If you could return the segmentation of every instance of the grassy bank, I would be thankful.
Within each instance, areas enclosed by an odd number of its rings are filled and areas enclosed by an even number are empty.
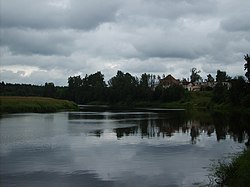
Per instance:
[[[138,107],[155,107],[164,108],[187,109],[198,109],[202,108],[203,109],[207,109],[211,107],[211,104],[212,92],[207,92],[203,91],[205,92],[189,92],[189,96],[186,98],[182,100],[171,102],[163,102],[165,103],[159,102],[139,102],[135,103],[135,106]]]
[[[212,100],[213,96],[213,92],[211,91],[202,91],[198,92],[188,92],[188,93],[187,97],[186,97],[181,100],[171,102],[151,101],[138,101],[120,102],[109,104],[111,103],[99,102],[97,102],[99,101],[87,103],[87,104],[92,105],[107,105],[112,107],[125,108],[155,108],[176,109],[185,109],[189,111],[205,110],[214,112],[229,113],[235,112],[239,112],[247,114],[250,114],[250,107],[245,107],[240,105],[236,106],[231,103],[228,101],[217,103]]]
[[[235,112],[239,111],[247,114],[250,114],[250,107],[236,106],[228,102],[216,103],[212,101],[213,93],[210,91],[203,91],[199,92],[189,92],[189,96],[186,98],[182,100],[171,102],[163,102],[165,103],[159,102],[139,102],[134,105],[137,107],[155,107],[164,108],[177,109],[198,110],[203,109],[213,111],[218,111],[226,113],[229,112]]]
[[[230,186],[234,187],[243,186],[249,186],[250,182],[250,149],[248,148],[242,153],[233,157],[231,162],[224,162],[220,161],[213,166],[211,170],[212,172],[210,176],[211,178],[211,183],[213,184],[217,184],[221,186]]]
[[[66,100],[61,100],[49,98],[39,97],[28,97],[8,96],[0,96],[0,113],[18,113],[33,112],[37,113],[54,112],[62,110],[75,110],[79,107],[74,103]]]

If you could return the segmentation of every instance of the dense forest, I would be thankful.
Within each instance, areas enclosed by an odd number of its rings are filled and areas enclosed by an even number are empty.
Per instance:
[[[37,96],[48,97],[71,100],[79,104],[97,103],[102,104],[114,104],[131,105],[136,102],[171,102],[173,101],[188,100],[190,92],[181,84],[174,84],[166,87],[160,82],[164,77],[144,73],[139,78],[130,74],[120,71],[106,83],[104,80],[104,75],[99,71],[93,74],[87,75],[84,77],[78,76],[68,77],[68,86],[63,87],[55,86],[54,83],[45,83],[45,85],[15,84],[0,82],[0,94],[7,96]],[[247,54],[245,57],[246,63],[244,67],[246,71],[246,79],[242,76],[232,78],[225,73],[227,72],[218,70],[215,79],[209,74],[207,77],[206,82],[216,82],[213,87],[206,87],[203,91],[212,91],[212,101],[215,103],[228,103],[239,106],[250,107],[250,81],[249,68],[250,64],[249,60],[250,58]],[[191,68],[190,83],[200,82],[203,81],[199,74],[200,72],[195,68]],[[224,84],[226,82],[230,83],[230,87]],[[181,81],[179,82],[187,81],[186,80]]]

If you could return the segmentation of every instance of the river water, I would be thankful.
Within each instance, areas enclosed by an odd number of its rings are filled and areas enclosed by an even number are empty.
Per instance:
[[[46,114],[15,114],[2,116],[0,120],[0,186],[74,186],[120,186],[144,186],[201,186],[209,183],[208,174],[208,168],[213,160],[222,159],[229,155],[243,150],[248,137],[244,122],[240,117],[228,117],[218,114],[199,113],[194,115],[188,114],[184,111],[145,110],[129,111],[102,111],[65,112]]]

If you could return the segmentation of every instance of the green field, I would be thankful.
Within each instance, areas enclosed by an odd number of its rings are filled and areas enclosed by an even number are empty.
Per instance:
[[[78,109],[78,106],[74,103],[70,101],[65,100],[61,100],[49,98],[41,97],[29,97],[9,96],[0,96],[0,113],[20,113],[31,112],[40,113],[55,112],[63,110],[74,110]]]

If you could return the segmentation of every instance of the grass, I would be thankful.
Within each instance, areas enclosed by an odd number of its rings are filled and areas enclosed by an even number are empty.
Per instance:
[[[190,110],[201,110],[205,109],[206,110],[224,112],[224,113],[231,112],[235,112],[239,111],[243,113],[250,114],[250,109],[249,107],[235,106],[231,104],[228,102],[220,103],[216,103],[212,101],[212,97],[213,95],[212,91],[201,91],[199,92],[190,92],[189,95],[186,99],[178,101],[165,103],[161,103],[159,106],[159,107],[166,108],[180,108]]]
[[[229,186],[236,187],[245,186],[249,186],[250,182],[250,150],[249,148],[245,150],[240,154],[236,155],[235,155],[230,162],[222,161],[218,161],[218,163],[213,164],[212,168],[210,169],[211,171],[211,175],[210,173],[209,177],[211,181],[211,184],[215,184],[215,183],[220,186]]]
[[[78,106],[74,103],[70,101],[65,100],[61,100],[49,98],[41,97],[29,97],[9,96],[0,96],[0,112],[1,114],[6,113],[19,113],[32,112],[39,113],[56,112],[62,110],[74,110],[78,109]]]
[[[203,91],[201,92],[190,92],[188,97],[186,99],[178,101],[163,103],[162,102],[161,107],[166,108],[176,108],[193,109],[210,109],[212,106],[211,97],[212,99],[212,92],[207,91]]]

